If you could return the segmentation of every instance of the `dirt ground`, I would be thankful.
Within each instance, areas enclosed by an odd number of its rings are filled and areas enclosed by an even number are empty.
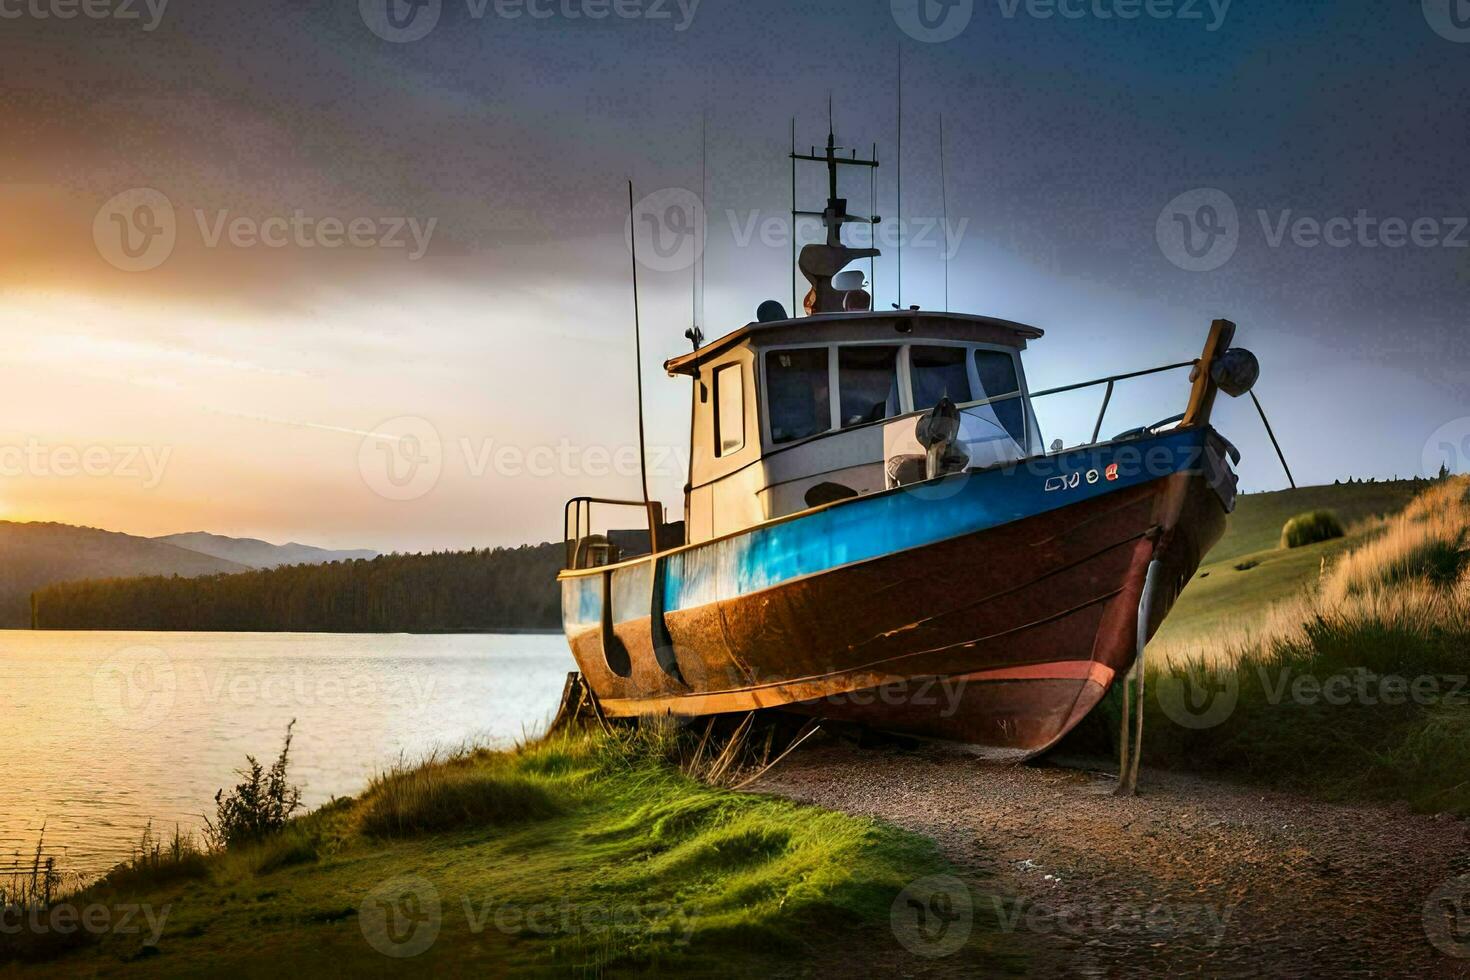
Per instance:
[[[895,954],[882,957],[882,973],[915,976],[993,975],[1004,971],[973,960],[973,949],[949,951],[960,931],[1002,930],[1028,952],[1029,972],[1075,976],[1470,977],[1470,823],[1379,805],[1342,805],[1145,769],[1137,798],[1114,798],[1111,776],[1084,768],[996,764],[943,748],[861,748],[835,740],[794,754],[750,789],[892,822],[936,839],[963,881],[917,881],[895,905]],[[904,905],[927,921],[904,921]],[[956,908],[969,902],[968,923]]]

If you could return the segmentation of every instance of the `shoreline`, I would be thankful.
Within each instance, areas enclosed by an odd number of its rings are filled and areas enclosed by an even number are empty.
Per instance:
[[[0,633],[32,633],[51,634],[76,633],[203,634],[256,635],[290,635],[391,636],[398,635],[421,636],[454,635],[564,635],[560,627],[498,627],[427,630],[398,630],[394,631],[374,630],[343,631],[339,630],[246,630],[200,629],[187,630],[165,629],[60,628],[0,627]]]

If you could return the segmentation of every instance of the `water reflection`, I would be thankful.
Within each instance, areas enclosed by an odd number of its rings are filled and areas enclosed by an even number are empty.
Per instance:
[[[0,631],[0,717],[5,719],[9,743],[0,770],[0,869],[32,852],[43,822],[48,853],[57,854],[68,869],[97,873],[126,857],[149,819],[160,833],[198,829],[217,789],[228,784],[248,752],[267,762],[276,755],[288,721],[296,719],[292,772],[310,806],[359,791],[373,772],[401,758],[412,758],[469,741],[502,745],[542,729],[554,711],[566,672],[575,666],[560,635],[390,635],[50,632]]]

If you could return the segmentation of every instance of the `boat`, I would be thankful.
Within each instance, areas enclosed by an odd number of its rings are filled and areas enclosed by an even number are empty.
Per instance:
[[[863,273],[848,266],[879,251],[844,245],[843,227],[880,218],[850,215],[837,191],[839,167],[878,165],[841,152],[829,127],[826,150],[791,156],[827,166],[829,197],[821,216],[826,241],[803,246],[796,264],[810,284],[799,316],[768,300],[754,320],[710,342],[692,330],[693,349],[665,362],[667,374],[690,384],[690,459],[681,520],[669,522],[661,504],[640,500],[574,497],[564,509],[565,568],[559,573],[564,631],[586,687],[603,719],[663,716],[685,719],[775,709],[907,735],[964,743],[997,758],[1026,759],[1055,746],[1130,671],[1224,527],[1236,495],[1238,452],[1210,423],[1218,392],[1239,396],[1251,388],[1260,370],[1251,352],[1233,346],[1235,324],[1216,319],[1198,357],[1042,391],[1029,389],[1022,356],[1044,331],[1005,319],[908,307],[874,311]],[[1100,438],[1116,385],[1164,371],[1181,375],[1179,415]],[[1033,406],[1044,397],[1089,388],[1103,394],[1092,437],[1080,446],[1045,445]],[[644,530],[594,532],[594,513],[613,507],[645,508]]]

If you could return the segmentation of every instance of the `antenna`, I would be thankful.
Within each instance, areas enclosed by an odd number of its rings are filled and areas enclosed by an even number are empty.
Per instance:
[[[649,526],[650,544],[653,552],[658,553],[657,526],[654,509],[649,494],[646,461],[646,448],[641,361],[641,327],[639,313],[638,282],[636,250],[636,223],[634,209],[634,192],[633,181],[628,179],[628,195],[630,230],[629,239],[631,259],[634,316],[635,364],[636,392],[637,396],[639,457],[642,497]]]
[[[698,289],[699,265],[697,261],[692,263],[690,267],[691,283],[691,326],[689,331],[686,335],[690,340],[694,341],[699,322],[698,309]],[[698,229],[699,215],[697,210],[693,218],[696,244],[698,241]],[[701,181],[701,190],[699,196],[699,210],[703,210],[703,185]],[[703,140],[703,126],[700,133]]]
[[[701,326],[704,316],[705,253],[708,242],[701,238],[696,238],[696,242],[700,244],[698,260],[691,264],[691,327],[684,333],[696,351],[702,346],[703,334]],[[707,170],[707,110],[701,110],[701,174],[699,198],[699,213],[695,214],[696,235],[707,232],[707,206],[706,202],[707,184],[706,174]]]
[[[877,143],[873,142],[872,157],[875,166],[870,170],[870,214],[875,218],[870,227],[870,246],[876,248],[876,229],[878,213],[876,207],[876,171],[878,162],[877,151]],[[869,288],[872,299],[870,303],[870,309],[876,308],[876,272],[875,257],[870,256]]]
[[[702,337],[701,324],[705,322],[706,264],[708,247],[707,230],[708,207],[707,194],[707,107],[701,113],[701,188],[700,195],[701,207],[700,228],[701,238],[696,240],[701,244],[699,255],[699,302],[698,319],[695,325],[697,333]]]
[[[797,309],[797,224],[796,163],[797,159],[795,139],[796,125],[796,116],[791,118],[791,137],[790,148],[791,170],[791,206],[792,216],[791,239],[791,265],[792,293],[791,316],[795,318]]]
[[[841,227],[850,223],[876,224],[880,220],[876,215],[862,216],[852,215],[847,210],[847,200],[839,196],[838,171],[844,166],[878,167],[876,159],[859,159],[855,149],[836,146],[829,99],[829,131],[823,154],[819,156],[814,145],[810,154],[792,153],[793,169],[793,229],[801,216],[819,218],[826,232],[824,243],[804,246],[795,265],[811,283],[811,291],[806,295],[811,305],[805,310],[808,314],[838,312],[844,308],[846,287],[834,288],[834,279],[849,262],[877,254],[874,248],[850,248],[842,242]],[[821,211],[798,209],[795,194],[795,164],[797,160],[823,164],[828,172],[826,207]],[[839,149],[851,149],[850,156],[839,156]],[[861,279],[861,271],[854,271],[856,275]],[[796,291],[793,287],[793,305]]]
[[[901,157],[902,145],[902,48],[901,44],[898,48],[897,65],[897,129],[895,165],[897,188],[896,212],[897,234],[896,252],[897,258],[897,299],[896,308],[902,309],[902,251],[903,243],[902,206]]]
[[[943,265],[944,269],[944,309],[947,314],[950,310],[949,303],[949,259],[950,255],[949,228],[947,217],[947,188],[945,164],[945,151],[943,118],[941,113],[939,117],[939,151],[940,163],[942,214],[944,245]]]

